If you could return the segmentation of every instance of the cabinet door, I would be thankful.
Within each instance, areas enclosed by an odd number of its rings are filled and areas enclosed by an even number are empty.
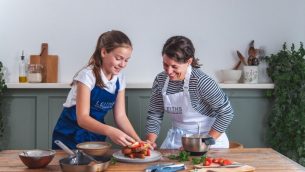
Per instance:
[[[4,126],[5,124],[4,136],[5,137],[1,138],[2,149],[33,149],[36,145],[36,118],[37,114],[36,109],[36,96],[20,96],[16,96],[4,97],[1,110],[4,117]]]

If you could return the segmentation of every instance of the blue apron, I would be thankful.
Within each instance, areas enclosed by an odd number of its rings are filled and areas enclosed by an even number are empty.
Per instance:
[[[97,134],[86,130],[82,128],[77,124],[76,105],[68,108],[65,106],[58,120],[53,132],[52,143],[52,149],[60,149],[54,142],[55,140],[59,140],[72,149],[76,149],[76,145],[79,143],[89,141],[105,141],[106,136]],[[90,94],[90,116],[101,123],[105,124],[104,118],[108,111],[112,109],[115,103],[119,88],[119,79],[116,82],[116,89],[114,94],[110,93],[103,88],[96,86],[93,89]]]

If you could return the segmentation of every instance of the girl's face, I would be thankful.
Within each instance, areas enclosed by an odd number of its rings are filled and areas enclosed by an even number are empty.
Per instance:
[[[130,47],[119,47],[113,50],[108,53],[107,52],[105,48],[102,48],[101,53],[103,59],[102,68],[103,71],[105,75],[109,81],[111,79],[113,75],[117,75],[123,68],[125,68],[130,58],[132,52],[132,48]]]
[[[185,75],[187,71],[188,66],[192,63],[192,58],[191,58],[185,63],[181,63],[177,62],[174,60],[170,58],[165,54],[163,56],[163,66],[164,70],[168,76],[169,76],[170,80],[184,80],[185,76]]]

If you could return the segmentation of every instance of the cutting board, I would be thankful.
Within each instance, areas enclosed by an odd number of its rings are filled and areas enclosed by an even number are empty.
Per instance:
[[[255,171],[255,167],[253,167],[248,165],[244,165],[240,167],[230,168],[220,168],[222,167],[216,168],[205,168],[197,169],[197,171],[196,172],[253,172]],[[194,172],[196,171],[194,170],[190,170],[193,172]]]
[[[31,55],[30,58],[30,64],[40,64],[43,66],[42,73],[42,82],[49,83],[56,83],[58,79],[58,56],[56,55],[49,55],[48,52],[48,44],[46,43],[42,43],[41,47],[41,51],[40,55]]]

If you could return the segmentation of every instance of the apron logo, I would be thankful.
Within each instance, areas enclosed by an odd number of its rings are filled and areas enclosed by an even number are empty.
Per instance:
[[[114,104],[114,102],[101,102],[97,101],[95,105],[95,108],[102,109],[112,109],[112,108]]]
[[[182,114],[182,107],[166,107],[166,112],[173,114]]]

